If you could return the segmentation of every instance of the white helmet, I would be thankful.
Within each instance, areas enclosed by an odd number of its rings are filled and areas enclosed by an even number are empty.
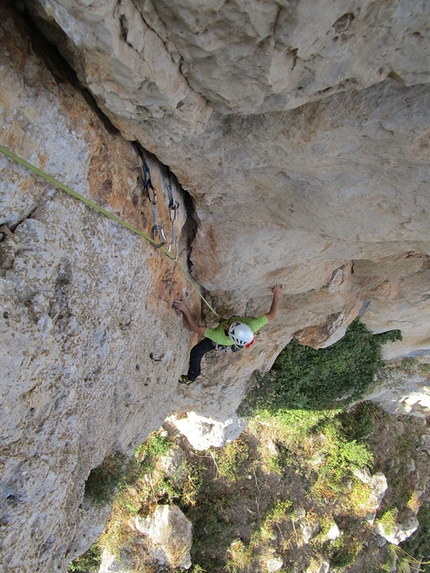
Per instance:
[[[253,343],[254,339],[254,335],[250,327],[243,323],[235,321],[230,325],[228,333],[230,337],[236,345],[241,347],[245,346],[249,346]]]

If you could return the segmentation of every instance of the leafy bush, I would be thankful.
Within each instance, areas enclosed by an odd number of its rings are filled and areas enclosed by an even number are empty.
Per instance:
[[[381,348],[384,343],[401,339],[400,331],[393,331],[376,335],[372,334],[357,318],[349,327],[341,340],[327,348],[318,350],[300,345],[295,339],[280,353],[270,373],[262,377],[256,387],[249,395],[245,404],[244,413],[266,410],[273,413],[283,409],[309,409],[313,410],[339,408],[362,397],[365,391],[374,380],[378,370],[383,364]]]
[[[362,440],[372,434],[374,427],[374,416],[376,413],[380,414],[380,408],[367,400],[358,404],[351,410],[339,414],[338,418],[342,425],[343,431],[348,440]]]
[[[343,539],[339,538],[331,544],[329,553],[330,561],[330,565],[335,568],[345,568],[352,564],[360,550],[360,543],[352,538]]]
[[[95,503],[99,505],[103,505],[112,501],[117,493],[129,485],[133,484],[140,477],[146,472],[151,471],[155,462],[159,456],[164,455],[170,449],[171,445],[169,439],[154,432],[148,437],[147,441],[136,449],[132,457],[128,458],[124,455],[119,453],[106,457],[102,464],[92,470],[85,484],[85,495]]]
[[[68,569],[68,573],[94,573],[99,571],[101,559],[101,549],[97,546],[93,544],[85,554],[71,562]]]
[[[120,487],[126,472],[127,461],[124,455],[118,453],[113,455],[106,457],[102,464],[92,470],[85,484],[85,496],[93,501],[96,505],[103,505],[112,501],[117,492]]]

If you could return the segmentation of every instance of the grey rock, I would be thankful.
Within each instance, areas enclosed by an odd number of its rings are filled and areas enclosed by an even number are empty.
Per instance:
[[[121,558],[118,559],[115,555],[113,555],[105,548],[102,554],[102,559],[101,564],[99,569],[99,573],[133,573],[135,569],[134,568],[133,564],[126,562]]]
[[[211,446],[220,447],[237,438],[246,427],[246,421],[234,414],[228,419],[223,421],[199,415],[191,410],[186,416],[174,417],[170,417],[169,421],[174,424],[179,431],[185,436],[193,447],[198,450],[208,450]]]
[[[166,565],[188,569],[191,565],[190,551],[192,542],[192,524],[177,506],[159,505],[154,513],[146,518],[135,517],[135,525],[138,531],[146,536],[148,536],[152,543],[150,550],[161,565]]]
[[[411,514],[401,522],[396,522],[394,526],[386,527],[381,521],[377,521],[375,525],[375,529],[378,534],[387,541],[395,545],[398,545],[409,537],[418,529],[419,523],[415,515]]]
[[[83,195],[149,233],[151,228],[151,207],[143,200],[139,160],[129,141],[137,140],[174,173],[173,190],[182,205],[177,223],[182,265],[190,255],[194,279],[209,293],[219,315],[266,313],[272,300],[268,287],[277,281],[286,284],[278,319],[259,332],[255,346],[246,354],[208,356],[201,379],[189,388],[177,387],[178,376],[186,370],[189,347],[196,341],[171,309],[172,298],[184,293],[196,317],[201,303],[177,268],[137,237],[0,155],[0,227],[7,225],[0,244],[0,347],[3,450],[6,454],[1,480],[6,497],[3,567],[27,572],[63,570],[99,536],[110,508],[96,508],[84,493],[89,472],[116,451],[128,454],[169,416],[202,417],[206,430],[197,439],[204,448],[238,436],[242,426],[232,418],[255,371],[267,371],[282,348],[296,335],[303,343],[320,348],[337,340],[357,314],[376,333],[400,327],[404,340],[384,347],[386,359],[417,355],[428,359],[430,249],[428,128],[430,121],[428,2],[417,0],[313,3],[303,0],[279,8],[279,3],[222,2],[166,2],[46,0],[25,2],[39,28],[57,45],[121,136],[91,109],[82,94],[64,79],[52,74],[32,46],[26,22],[8,4],[2,7],[0,84],[2,144]],[[412,387],[400,381],[393,396],[405,411],[426,417],[429,404],[423,378]],[[158,218],[169,228],[168,181],[165,168],[152,157],[148,159],[159,195]],[[196,235],[190,236],[182,187],[193,198]]]
[[[273,558],[267,561],[266,566],[267,564],[267,569],[270,573],[274,573],[280,570],[283,566],[283,559],[279,557],[273,557]]]
[[[430,455],[430,434],[428,433],[424,434],[423,433],[421,440],[422,448],[426,453]]]

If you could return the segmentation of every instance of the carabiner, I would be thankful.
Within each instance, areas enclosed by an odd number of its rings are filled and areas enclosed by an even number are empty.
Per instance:
[[[179,251],[178,248],[178,244],[176,243],[170,243],[167,248],[167,252],[166,255],[172,260],[176,261],[178,258]],[[171,256],[170,253],[173,247],[175,248],[174,256]]]
[[[166,244],[167,240],[163,229],[162,226],[156,224],[156,225],[153,226],[151,231],[152,239],[155,241],[158,236],[160,235],[162,240],[160,243],[154,245],[155,248],[159,248]]]
[[[156,190],[152,184],[151,180],[149,180],[145,185],[146,193],[149,200],[154,206],[157,204],[157,194]],[[150,189],[152,192],[152,199],[151,196]]]
[[[178,210],[180,205],[179,202],[175,201],[176,200],[171,199],[169,203],[170,218],[172,222],[176,220]]]

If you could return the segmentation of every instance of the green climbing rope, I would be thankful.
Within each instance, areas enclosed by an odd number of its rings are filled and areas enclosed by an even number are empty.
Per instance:
[[[110,212],[104,209],[92,201],[86,198],[48,174],[41,170],[4,147],[0,145],[0,151],[9,158],[38,175],[42,177],[49,182],[85,204],[96,210],[108,218],[115,221],[132,232],[142,237],[156,247],[158,243],[149,236]],[[196,283],[178,260],[174,259],[166,248],[160,247],[158,250],[162,251],[180,270],[186,279],[202,300],[215,315],[219,317],[218,313],[214,309],[200,292]]]

